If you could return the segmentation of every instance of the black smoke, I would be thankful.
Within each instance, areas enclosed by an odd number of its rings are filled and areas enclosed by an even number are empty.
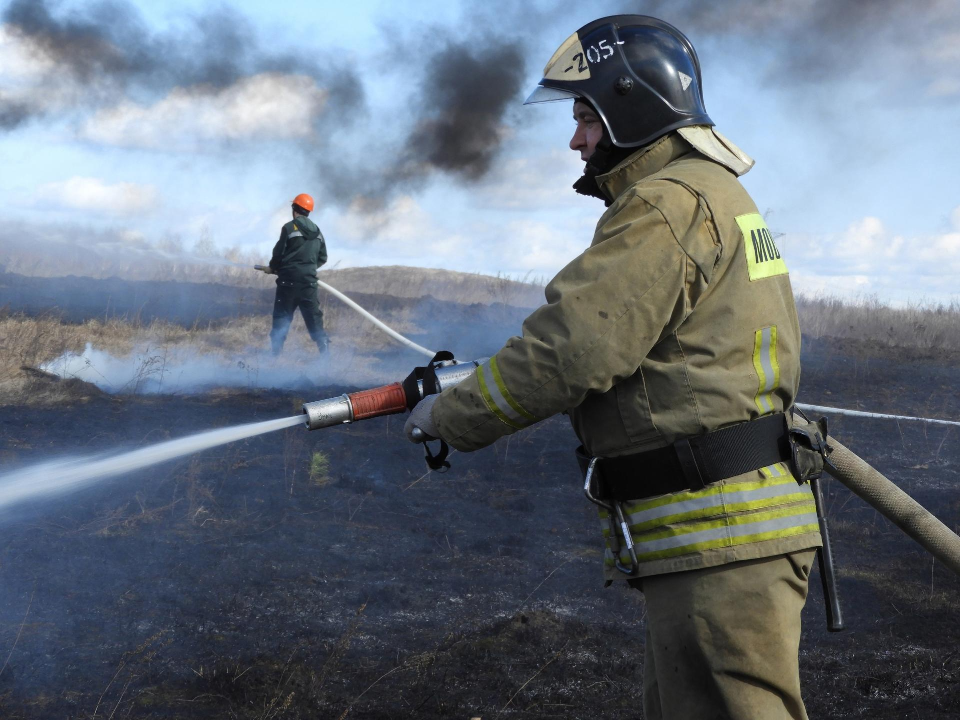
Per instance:
[[[177,87],[196,93],[214,93],[248,76],[269,71],[309,75],[329,92],[328,108],[341,124],[322,129],[303,145],[304,155],[315,157],[326,199],[347,203],[358,200],[378,207],[399,191],[416,192],[437,172],[467,183],[477,181],[489,171],[508,133],[506,114],[520,102],[526,57],[521,43],[489,31],[489,21],[452,41],[440,41],[432,51],[423,52],[422,38],[391,41],[398,56],[416,59],[408,64],[404,93],[397,96],[398,111],[388,117],[368,118],[365,113],[364,87],[354,68],[316,59],[313,45],[279,53],[263,47],[248,19],[229,9],[210,10],[184,19],[175,30],[153,31],[134,7],[124,2],[94,2],[70,12],[47,0],[13,0],[1,16],[6,31],[54,67],[48,80],[59,89],[65,81],[77,92],[70,96],[79,110],[103,108],[129,97],[159,97]],[[0,128],[10,130],[54,112],[47,105],[0,94]],[[433,37],[449,37],[451,33],[438,27]]]
[[[276,52],[263,48],[247,18],[225,7],[188,17],[184,26],[164,32],[152,32],[134,6],[120,2],[97,2],[85,4],[81,10],[61,11],[46,0],[12,0],[1,16],[6,31],[54,68],[44,82],[54,85],[70,84],[78,103],[101,107],[131,94],[162,94],[176,87],[189,87],[195,92],[215,93],[251,75],[267,71],[309,75],[330,93],[329,102],[336,108],[353,111],[363,106],[362,84],[348,67],[314,58],[314,53],[303,50]],[[48,113],[46,106],[0,95],[0,126],[9,130]]]
[[[449,45],[433,58],[421,91],[420,105],[425,113],[407,138],[410,149],[430,167],[471,180],[478,180],[488,171],[503,135],[502,121],[505,111],[521,89],[525,61],[518,44],[486,45],[482,53],[475,53],[461,45]]]
[[[396,146],[374,152],[369,145],[358,156],[321,159],[320,174],[325,183],[327,194],[342,202],[353,202],[368,210],[381,209],[389,199],[399,193],[417,191],[431,176],[440,173],[466,183],[476,182],[485,176],[498,156],[508,132],[507,115],[519,104],[525,72],[525,55],[518,41],[469,38],[459,42],[449,42],[422,58],[420,78],[414,89],[398,98],[398,106],[412,111],[408,121],[408,129]],[[399,54],[409,56],[414,53],[395,48]],[[386,161],[376,161],[381,156],[388,157]]]
[[[802,89],[821,83],[862,79],[875,85],[892,99],[904,92],[919,91],[916,95],[960,98],[960,65],[957,61],[956,40],[960,31],[960,5],[953,0],[810,0],[725,0],[721,2],[702,2],[698,0],[647,0],[639,2],[617,2],[615,12],[630,12],[656,16],[673,23],[696,42],[700,38],[718,42],[718,48],[737,56],[760,52],[768,61],[761,74],[768,84],[788,89]],[[956,92],[937,94],[935,83],[941,87],[956,86]]]
[[[30,106],[22,102],[10,101],[0,98],[0,129],[12,129],[20,125],[30,118],[32,112]]]

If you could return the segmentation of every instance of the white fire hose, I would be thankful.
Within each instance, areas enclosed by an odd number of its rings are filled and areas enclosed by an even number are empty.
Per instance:
[[[425,348],[403,336],[382,322],[355,302],[345,295],[331,286],[317,279],[318,285],[358,312],[363,316],[372,322],[378,327],[392,337],[406,346],[431,358],[435,356],[436,352]]]
[[[423,347],[403,336],[385,324],[347,296],[328,284],[318,279],[317,284],[372,322],[378,327],[400,343],[428,357],[433,358],[436,352]],[[254,268],[268,274],[274,274],[268,266],[254,265]]]
[[[960,575],[960,537],[891,481],[832,437],[827,438],[826,470],[853,492],[864,500],[957,574]],[[960,422],[955,421],[876,413],[797,403],[799,409],[806,412],[922,422],[960,427]],[[344,294],[318,279],[318,285],[361,314],[399,342],[433,359],[436,353],[417,344],[390,328]],[[256,265],[255,269],[271,273],[268,266]],[[803,420],[796,418],[794,424],[803,424]]]

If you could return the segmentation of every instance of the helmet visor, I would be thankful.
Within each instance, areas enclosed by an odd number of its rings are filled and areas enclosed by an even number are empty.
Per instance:
[[[575,93],[565,90],[538,86],[527,98],[523,104],[525,105],[578,99],[580,96]]]

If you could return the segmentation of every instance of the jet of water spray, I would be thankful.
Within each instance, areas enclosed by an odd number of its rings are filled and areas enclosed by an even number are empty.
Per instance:
[[[49,461],[0,475],[0,513],[21,502],[59,495],[82,488],[108,478],[235,441],[303,424],[304,415],[246,424],[204,432],[183,438],[163,442],[120,454],[106,454]]]

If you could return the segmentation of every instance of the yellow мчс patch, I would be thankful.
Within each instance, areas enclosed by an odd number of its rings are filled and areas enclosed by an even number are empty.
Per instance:
[[[750,281],[758,280],[788,273],[786,265],[774,240],[761,215],[757,213],[753,213],[735,217],[743,235],[744,249]]]

